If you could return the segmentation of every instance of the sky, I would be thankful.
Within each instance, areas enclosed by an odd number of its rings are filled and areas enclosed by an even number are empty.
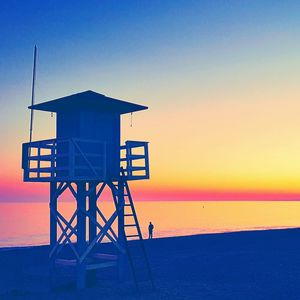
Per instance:
[[[0,150],[0,201],[48,201],[49,184],[39,183],[22,183],[21,144],[28,141],[30,113],[26,106],[30,105],[33,46],[38,45],[36,93],[36,103],[86,90],[93,90],[109,96],[149,106],[149,110],[135,113],[131,128],[129,115],[122,116],[122,140],[145,140],[150,142],[151,180],[131,183],[138,200],[300,200],[300,144],[299,133],[300,91],[299,87],[300,69],[300,1],[155,1],[8,1],[0,3],[0,123],[2,144]],[[55,118],[48,113],[36,112],[33,136],[35,140],[55,137]]]

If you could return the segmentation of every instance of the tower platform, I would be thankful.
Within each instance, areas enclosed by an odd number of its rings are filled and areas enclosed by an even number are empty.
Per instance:
[[[51,182],[55,181],[59,182],[90,181],[94,181],[103,182],[108,180],[118,180],[115,175],[113,176],[109,173],[110,167],[107,158],[107,153],[109,150],[109,144],[95,140],[71,138],[67,139],[53,139],[37,141],[23,144],[22,153],[22,167],[24,171],[24,182]],[[124,169],[126,180],[136,180],[149,179],[148,142],[138,141],[126,141],[125,144],[120,146],[120,154],[119,165]]]

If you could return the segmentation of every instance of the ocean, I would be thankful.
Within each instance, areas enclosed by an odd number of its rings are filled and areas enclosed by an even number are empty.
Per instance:
[[[147,238],[147,228],[150,220],[154,225],[154,237],[164,237],[188,235],[207,233],[216,233],[237,231],[300,227],[300,202],[292,201],[189,201],[153,201],[141,202],[136,201],[135,206],[137,211],[140,224],[144,237]],[[49,243],[49,208],[48,203],[0,203],[0,247],[11,247],[20,246],[43,245]],[[61,202],[58,209],[66,216],[70,217],[75,208],[75,204],[70,202]],[[101,210],[108,218],[113,210],[112,203],[103,201],[100,205]]]

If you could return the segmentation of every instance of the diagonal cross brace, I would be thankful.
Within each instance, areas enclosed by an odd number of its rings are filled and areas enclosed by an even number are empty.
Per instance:
[[[77,194],[75,190],[71,184],[72,183],[67,183],[67,186],[73,195],[75,199],[77,198]]]
[[[103,214],[97,206],[96,209],[101,218],[104,222],[105,223],[107,223],[107,220]],[[116,234],[112,228],[110,226],[109,230],[115,239],[116,241],[118,238]],[[101,231],[101,228],[100,229]]]
[[[58,216],[60,215],[59,212],[54,213],[56,212],[54,210],[50,208],[51,212],[54,216],[57,222],[57,223],[62,231],[62,235],[64,235],[66,240],[68,241],[70,246],[74,253],[77,258],[78,260],[79,258],[79,256],[74,246],[71,241],[66,232],[67,228],[66,230],[63,226],[61,222],[61,221]],[[68,222],[63,220],[64,218],[61,219],[67,224],[66,228],[69,226],[72,231],[75,229],[70,225],[68,225],[67,226]]]
[[[64,239],[62,244],[60,244],[64,236],[63,233],[62,233],[57,241],[57,242],[50,252],[49,257],[50,257],[54,254],[56,249],[65,245],[67,241],[67,239]],[[74,228],[74,232],[72,229],[71,232],[67,234],[69,239],[71,238],[73,234],[77,235],[76,228],[78,226],[76,226],[72,228]],[[77,215],[77,211],[79,211],[76,209],[71,218],[68,224],[72,225],[72,223]],[[67,225],[65,229],[65,231],[66,233],[68,229],[70,229],[68,225]],[[59,252],[59,249],[56,251]]]
[[[104,225],[102,229],[96,236],[87,248],[80,258],[79,262],[82,263],[83,261],[94,246],[97,242],[102,240],[106,234],[109,228],[112,224],[116,218],[118,214],[117,215],[117,211],[115,211],[109,219],[107,223]],[[118,247],[120,251],[125,253],[124,249],[121,247],[116,243],[119,247]]]
[[[64,239],[63,243],[62,243],[58,245],[57,254],[60,253],[60,252],[65,244],[67,243],[67,239]],[[67,235],[70,240],[73,234],[74,234],[73,232],[69,232]],[[77,235],[77,225],[75,225],[74,228],[76,230],[76,234],[74,235]]]
[[[112,229],[111,226],[114,221],[114,219],[111,224],[108,228],[106,232],[103,233],[103,239],[105,235],[121,252],[124,249],[120,249],[120,247],[117,242],[117,237],[116,240],[108,233],[108,230],[112,231],[115,234]],[[101,234],[105,225],[103,226],[100,225],[93,216],[91,216],[88,212],[84,212],[91,220],[100,230],[99,234]],[[107,224],[110,221],[106,221]],[[94,237],[97,238],[97,237],[98,236]],[[100,242],[102,240],[101,238]],[[92,240],[91,244],[93,242]]]
[[[103,191],[106,185],[106,184],[104,181],[96,195],[96,199],[98,199]]]

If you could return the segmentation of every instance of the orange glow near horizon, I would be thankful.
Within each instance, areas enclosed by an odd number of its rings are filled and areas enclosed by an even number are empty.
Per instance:
[[[300,146],[300,141],[295,138],[300,130],[298,119],[299,104],[294,97],[289,102],[289,106],[285,105],[285,101],[257,101],[250,104],[231,102],[221,105],[212,101],[211,104],[198,102],[191,109],[186,107],[182,104],[166,112],[166,108],[159,110],[154,108],[144,112],[134,114],[134,127],[129,126],[129,116],[123,116],[123,139],[144,140],[150,141],[150,158],[151,180],[131,183],[141,200],[300,200],[300,159],[298,153]],[[2,164],[2,172],[0,186],[0,197],[1,201],[9,200],[48,199],[48,184],[22,183],[22,173],[20,164],[22,139],[17,139],[18,146],[11,151],[6,148],[5,155],[6,159]],[[41,129],[37,138],[49,138],[49,128],[43,133]]]

